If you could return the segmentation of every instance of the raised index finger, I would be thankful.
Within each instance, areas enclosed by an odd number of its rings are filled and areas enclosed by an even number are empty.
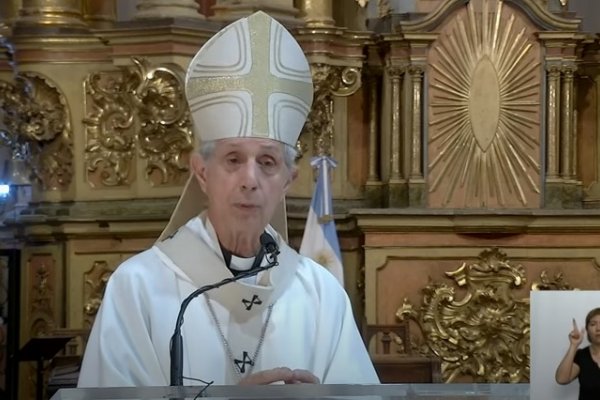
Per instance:
[[[573,318],[572,323],[573,321],[573,326],[574,330],[578,331],[579,330],[577,326],[576,320]]]

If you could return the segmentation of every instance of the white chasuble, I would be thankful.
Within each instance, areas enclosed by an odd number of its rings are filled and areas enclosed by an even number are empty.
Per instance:
[[[185,314],[182,328],[185,377],[212,381],[216,384],[234,384],[249,373],[280,367],[309,370],[324,383],[377,383],[378,379],[357,329],[348,299],[343,289],[329,272],[311,260],[299,255],[285,243],[275,231],[268,227],[267,231],[278,243],[280,250],[277,266],[258,275],[211,290],[191,301]],[[110,386],[161,386],[169,384],[170,370],[169,344],[181,302],[198,287],[214,283],[233,276],[225,264],[212,225],[203,216],[193,219],[168,239],[124,262],[111,276],[87,345],[79,381],[79,387]],[[199,385],[195,380],[184,379],[184,385]]]

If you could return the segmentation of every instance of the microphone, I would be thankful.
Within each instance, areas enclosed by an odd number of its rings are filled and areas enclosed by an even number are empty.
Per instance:
[[[208,291],[239,280],[248,277],[256,275],[261,272],[278,265],[277,256],[279,253],[279,248],[277,242],[268,233],[264,232],[260,237],[260,241],[261,247],[253,268],[240,273],[233,277],[228,278],[216,283],[203,286],[195,290],[182,301],[177,318],[176,325],[170,343],[170,386],[183,386],[183,340],[181,334],[181,328],[184,321],[183,316],[190,302],[198,296]],[[264,266],[260,266],[263,255],[266,257],[268,264]]]

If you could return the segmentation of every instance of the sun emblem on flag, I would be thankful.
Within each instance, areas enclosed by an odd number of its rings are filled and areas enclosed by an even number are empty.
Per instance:
[[[327,269],[330,269],[334,262],[334,260],[331,254],[327,252],[323,251],[322,251],[315,255],[314,260]]]

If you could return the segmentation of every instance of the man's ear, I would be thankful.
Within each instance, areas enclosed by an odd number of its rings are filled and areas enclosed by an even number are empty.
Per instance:
[[[191,171],[194,175],[198,182],[202,190],[206,193],[207,180],[206,179],[206,163],[202,156],[196,152],[194,152],[190,160],[190,165]]]

